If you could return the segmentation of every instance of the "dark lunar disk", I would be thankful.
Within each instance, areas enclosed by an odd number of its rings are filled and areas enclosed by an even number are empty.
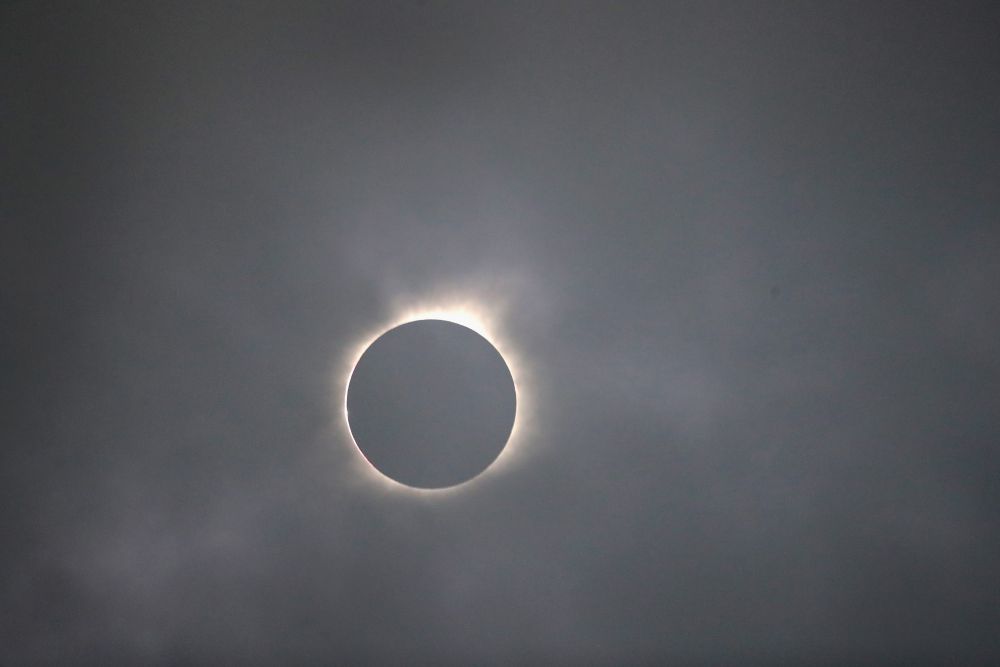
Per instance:
[[[516,399],[512,375],[501,355],[485,338],[465,326],[441,320],[420,320],[395,327],[376,339],[363,354],[351,375],[347,395],[348,422],[355,441],[367,460],[385,475],[406,485],[422,488],[443,488],[463,483],[485,470],[501,453],[511,433],[515,417]]]

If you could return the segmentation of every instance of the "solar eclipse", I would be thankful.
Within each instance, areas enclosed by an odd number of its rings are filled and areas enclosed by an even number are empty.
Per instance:
[[[390,327],[363,347],[347,378],[344,403],[347,428],[358,452],[367,464],[369,474],[400,488],[416,490],[436,490],[452,488],[473,480],[493,465],[511,441],[521,401],[510,364],[479,327],[461,317],[439,315],[412,319]]]

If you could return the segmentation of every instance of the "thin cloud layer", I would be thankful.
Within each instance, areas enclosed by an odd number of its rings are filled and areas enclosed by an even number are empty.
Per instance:
[[[997,660],[998,454],[996,266],[1000,266],[995,15],[989,8],[918,5],[336,3],[179,6],[168,3],[58,4],[10,2],[2,11],[4,175],[0,189],[4,396],[0,661],[5,664],[450,664],[775,664],[988,662]],[[517,462],[457,495],[390,494],[359,474],[342,426],[341,365],[367,333],[406,310],[464,303],[480,303],[530,379],[531,429],[520,437]]]

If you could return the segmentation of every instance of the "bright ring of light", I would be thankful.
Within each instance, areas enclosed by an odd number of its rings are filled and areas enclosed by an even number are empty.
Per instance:
[[[375,487],[386,491],[438,496],[466,489],[474,482],[488,476],[494,476],[508,469],[523,457],[526,424],[530,423],[530,388],[524,362],[502,334],[495,318],[482,309],[467,303],[453,306],[405,309],[387,322],[369,331],[345,356],[338,378],[340,403],[340,429],[352,449],[354,467],[358,476]],[[427,489],[408,486],[385,475],[368,461],[355,441],[350,429],[347,412],[347,392],[355,367],[368,347],[385,332],[408,322],[431,319],[452,322],[475,331],[496,348],[505,361],[513,379],[517,405],[513,427],[506,445],[497,458],[480,474],[455,486],[438,489]]]

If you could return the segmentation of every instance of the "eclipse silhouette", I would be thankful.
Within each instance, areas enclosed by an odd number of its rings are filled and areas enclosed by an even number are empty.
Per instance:
[[[370,344],[356,365],[349,380],[346,400],[349,428],[360,451],[372,466],[391,479],[416,488],[444,488],[464,483],[482,473],[501,454],[513,429],[516,407],[515,385],[509,368],[497,349],[486,338],[464,326],[444,320],[418,320],[392,328]]]

